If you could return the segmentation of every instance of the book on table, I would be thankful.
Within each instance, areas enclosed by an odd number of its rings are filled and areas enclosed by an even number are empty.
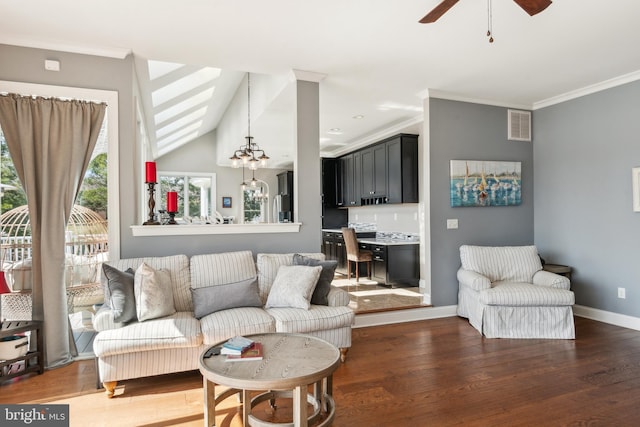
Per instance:
[[[255,343],[254,341],[248,338],[240,336],[236,336],[231,338],[222,345],[221,354],[228,355],[240,355],[245,350],[252,347]]]
[[[248,348],[238,355],[227,355],[225,362],[244,361],[254,361],[263,359],[263,350],[262,343],[256,341],[252,346]]]

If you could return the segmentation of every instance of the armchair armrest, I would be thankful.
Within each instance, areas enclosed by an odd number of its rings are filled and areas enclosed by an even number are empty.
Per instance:
[[[114,322],[114,315],[110,307],[105,303],[95,314],[92,321],[94,329],[98,332],[113,329],[117,329],[125,326],[125,323]]]
[[[560,289],[569,290],[570,288],[570,280],[566,277],[558,274],[543,270],[541,270],[536,272],[533,276],[532,280],[533,284],[543,286]]]
[[[460,268],[457,273],[458,280],[461,285],[466,286],[476,291],[478,291],[491,288],[491,283],[489,278],[478,273],[473,271]]]
[[[350,297],[348,292],[332,285],[328,295],[328,306],[332,306],[336,307],[341,306],[348,306],[350,301]]]

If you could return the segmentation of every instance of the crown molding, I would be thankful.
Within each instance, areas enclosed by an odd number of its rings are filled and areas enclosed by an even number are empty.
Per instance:
[[[525,110],[532,110],[532,105],[525,104],[511,103],[501,101],[469,97],[455,93],[433,89],[427,89],[420,94],[423,99],[431,98],[435,98],[455,101],[502,107]]]
[[[611,88],[635,81],[640,80],[640,70],[620,76],[591,85],[550,98],[533,103],[533,110],[536,110],[564,102]]]

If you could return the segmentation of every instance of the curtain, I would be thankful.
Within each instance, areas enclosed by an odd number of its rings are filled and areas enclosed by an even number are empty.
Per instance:
[[[69,322],[67,310],[64,276],[65,252],[65,228],[97,140],[106,110],[106,104],[74,100],[66,100],[9,94],[0,96],[0,123],[17,172],[27,196],[32,236],[32,274],[33,280],[32,301],[32,319],[44,321],[45,355],[45,364],[48,369],[63,366],[71,362]]]

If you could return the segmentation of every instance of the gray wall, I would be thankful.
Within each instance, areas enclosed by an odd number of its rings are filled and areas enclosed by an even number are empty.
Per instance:
[[[533,226],[534,201],[533,196],[533,150],[531,142],[507,141],[507,108],[431,98],[429,106],[430,112],[430,155],[429,170],[431,182],[431,245],[430,249],[431,263],[431,294],[433,306],[456,305],[458,287],[456,272],[460,265],[459,246],[464,244],[483,245],[520,245],[533,244],[534,237]],[[522,162],[522,205],[509,207],[450,207],[450,160],[494,160]],[[446,219],[459,219],[459,228],[455,230],[446,230]]]
[[[577,304],[636,317],[640,316],[640,213],[632,212],[631,168],[640,166],[640,82],[635,82],[534,111],[535,207],[535,242],[550,262],[572,265],[573,269],[572,285]],[[617,299],[617,287],[626,287],[626,299]]]
[[[122,60],[46,50],[0,45],[0,80],[78,87],[117,91],[119,95],[119,138],[121,249],[120,254],[122,258],[145,256],[158,256],[182,253],[189,255],[232,250],[251,250],[255,252],[316,252],[320,250],[321,236],[320,205],[320,177],[318,133],[318,116],[313,117],[313,111],[317,112],[319,100],[317,83],[302,82],[304,90],[298,93],[298,133],[306,138],[298,141],[298,154],[302,160],[295,167],[304,172],[306,177],[297,181],[299,194],[304,194],[298,210],[298,220],[303,223],[300,233],[283,233],[252,235],[225,235],[150,237],[133,237],[129,226],[139,224],[137,197],[139,193],[135,170],[137,162],[136,121],[134,106],[134,71],[131,57]],[[61,61],[61,72],[44,71],[44,59],[55,59]]]

